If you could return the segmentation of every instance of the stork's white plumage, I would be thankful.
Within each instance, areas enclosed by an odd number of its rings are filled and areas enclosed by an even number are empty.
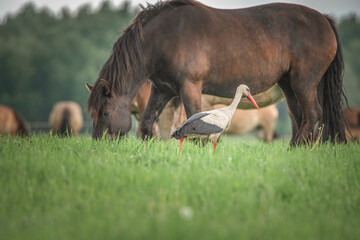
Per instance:
[[[233,102],[229,106],[209,111],[201,112],[193,115],[171,134],[172,138],[180,139],[180,153],[182,150],[182,143],[184,139],[188,137],[193,138],[207,138],[211,139],[214,143],[214,150],[213,154],[215,154],[217,141],[222,132],[229,126],[233,115],[242,97],[242,96],[246,96],[253,104],[258,110],[259,108],[251,95],[249,88],[245,85],[240,85],[237,89]]]

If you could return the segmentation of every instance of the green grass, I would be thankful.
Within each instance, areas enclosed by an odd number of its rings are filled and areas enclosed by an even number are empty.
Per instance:
[[[145,143],[131,136],[119,142],[93,141],[88,137],[65,139],[45,135],[29,138],[0,138],[0,239],[192,239],[360,239],[360,144],[338,145],[323,145],[310,152],[305,148],[288,150],[288,142],[277,142],[269,145],[255,141],[224,139],[218,146],[218,153],[212,157],[212,144],[200,148],[189,142],[184,142],[182,155],[178,153],[179,142],[162,142],[152,141]]]

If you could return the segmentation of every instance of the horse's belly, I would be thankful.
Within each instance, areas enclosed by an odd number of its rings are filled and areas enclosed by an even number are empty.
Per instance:
[[[264,92],[257,94],[253,96],[255,100],[259,107],[265,107],[270,105],[281,101],[284,97],[283,93],[279,85],[275,84],[275,85]],[[207,105],[212,105],[219,104],[230,105],[233,100],[232,98],[227,98],[219,97],[211,95],[203,94],[202,97],[202,102]],[[238,106],[239,109],[253,109],[254,107],[252,103],[246,98],[242,98]]]

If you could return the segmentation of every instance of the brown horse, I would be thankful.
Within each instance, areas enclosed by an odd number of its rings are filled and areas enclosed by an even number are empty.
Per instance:
[[[24,136],[28,136],[30,131],[30,126],[22,116],[14,110],[6,106],[2,105],[0,105],[0,136],[6,135],[10,134],[12,136],[17,135]]]
[[[49,118],[49,125],[53,131],[61,136],[70,136],[72,133],[74,136],[78,136],[79,132],[83,125],[83,118],[81,109],[80,105],[75,102],[69,101],[63,101],[55,104],[52,109]]]
[[[345,97],[342,84],[343,59],[338,34],[333,20],[327,16],[307,7],[293,4],[275,3],[242,9],[224,10],[212,8],[191,0],[174,0],[147,6],[142,10],[114,44],[111,55],[103,66],[93,87],[88,85],[92,90],[88,100],[88,109],[93,120],[93,138],[99,138],[105,130],[111,135],[124,134],[129,131],[131,124],[129,105],[143,83],[148,79],[154,83],[148,104],[142,117],[141,129],[143,138],[151,137],[153,124],[170,99],[179,95],[184,105],[188,117],[201,110],[201,93],[230,98],[234,96],[236,87],[241,84],[248,85],[254,95],[265,91],[278,83],[284,93],[290,110],[293,130],[291,145],[306,144],[313,139],[312,133],[317,123],[324,124],[323,138],[338,142],[346,142],[342,108],[342,97]]]
[[[348,141],[360,141],[360,108],[358,107],[349,107],[345,109],[344,108],[343,113],[347,128],[346,129],[346,136]]]

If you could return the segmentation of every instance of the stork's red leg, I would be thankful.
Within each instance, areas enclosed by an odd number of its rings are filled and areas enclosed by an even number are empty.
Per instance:
[[[215,139],[214,144],[214,148],[213,155],[215,155],[216,151],[217,141]]]
[[[186,137],[187,136],[183,137],[180,139],[180,151],[178,152],[182,152],[182,144],[184,140]]]

